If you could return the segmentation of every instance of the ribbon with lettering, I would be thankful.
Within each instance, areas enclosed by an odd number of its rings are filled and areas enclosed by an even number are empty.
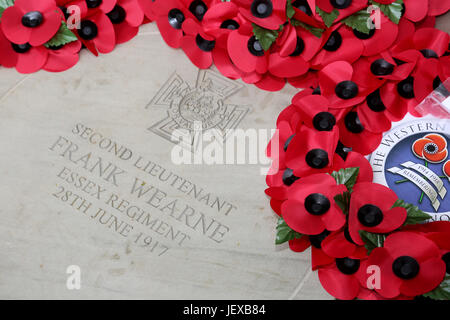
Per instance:
[[[423,175],[436,187],[441,198],[444,199],[445,195],[446,195],[447,191],[444,186],[443,182],[440,177],[431,170],[423,165],[409,161],[408,162],[402,163],[401,166],[411,169],[413,169],[417,171]]]
[[[433,207],[436,211],[440,208],[440,203],[437,198],[438,194],[434,188],[423,178],[418,174],[408,169],[402,169],[395,167],[388,169],[389,172],[400,175],[407,179],[413,183],[421,189],[427,196],[430,200]]]

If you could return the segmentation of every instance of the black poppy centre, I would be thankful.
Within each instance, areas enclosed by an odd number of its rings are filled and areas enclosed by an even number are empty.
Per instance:
[[[316,130],[321,131],[331,131],[335,125],[336,123],[336,118],[331,113],[327,112],[319,112],[313,119],[313,124]]]
[[[293,53],[290,54],[291,57],[295,57],[298,56],[303,53],[303,52],[305,48],[305,44],[303,40],[299,37],[297,37],[296,47],[295,48],[293,52]]]
[[[410,76],[406,79],[402,81],[397,84],[397,90],[400,96],[406,99],[411,99],[415,97],[414,88],[414,78]]]
[[[93,9],[91,8],[96,8],[100,6],[102,4],[102,0],[86,0],[87,7]]]
[[[260,43],[256,38],[255,36],[252,36],[249,40],[247,45],[249,52],[253,55],[257,57],[264,56],[265,53]]]
[[[305,158],[307,165],[315,169],[321,169],[326,167],[329,163],[328,153],[324,150],[320,149],[313,149],[306,154],[306,158]]]
[[[197,34],[196,39],[196,43],[200,50],[207,52],[211,52],[214,48],[216,43],[215,40],[207,40],[203,38],[200,34]]]
[[[41,12],[37,11],[32,11],[27,13],[23,16],[21,21],[23,26],[30,28],[35,28],[39,26],[43,23],[44,18]]]
[[[430,49],[424,49],[420,50],[420,51],[424,57],[429,59],[430,58],[436,58],[436,59],[440,57],[438,55],[434,50]]]
[[[336,261],[336,265],[339,271],[347,275],[355,274],[359,269],[360,267],[360,260],[356,259],[352,259],[347,257],[345,258],[337,258]]]
[[[292,5],[294,7],[305,13],[306,15],[311,16],[312,16],[312,11],[307,1],[305,0],[297,0],[293,2]]]
[[[112,11],[107,14],[107,15],[112,23],[115,24],[119,24],[126,20],[126,12],[124,8],[118,5],[116,5]]]
[[[324,50],[331,52],[337,51],[341,46],[342,44],[342,38],[341,34],[337,31],[333,31],[324,46]]]
[[[21,44],[17,44],[11,43],[11,45],[14,51],[20,54],[22,54],[27,52],[31,49],[31,45],[29,43]]]
[[[283,172],[282,180],[283,182],[286,186],[291,186],[293,183],[299,179],[299,177],[296,177],[294,174],[292,169],[288,168]]]
[[[439,150],[439,149],[436,143],[431,142],[426,144],[425,143],[424,150],[429,154],[436,154]]]
[[[330,209],[331,205],[330,201],[325,195],[318,193],[313,193],[306,197],[305,200],[304,205],[307,212],[313,215],[322,215],[326,213]]]
[[[324,230],[323,232],[317,235],[310,235],[309,238],[310,241],[312,246],[319,249],[321,248],[322,243],[325,239],[331,232],[327,230]]]
[[[346,100],[354,98],[358,95],[359,91],[357,84],[352,81],[348,80],[340,82],[336,85],[335,92],[338,97],[342,99]]]
[[[375,112],[381,112],[385,110],[387,108],[386,107],[382,101],[380,91],[378,88],[377,90],[371,93],[367,96],[367,104],[370,109]]]
[[[89,20],[83,20],[80,25],[80,27],[79,34],[82,39],[87,40],[91,40],[95,38],[98,34],[98,29],[97,25],[93,22]]]
[[[364,127],[361,122],[356,111],[350,111],[346,116],[344,120],[345,127],[352,133],[358,134],[363,132],[364,131]]]
[[[168,14],[168,19],[170,26],[174,28],[174,29],[178,29],[178,30],[182,28],[182,25],[185,20],[185,16],[183,13],[180,9],[174,8],[175,9],[171,9]]]
[[[196,0],[192,2],[189,7],[189,11],[200,21],[202,21],[204,16],[208,9],[205,3],[201,0]]]
[[[272,14],[273,10],[273,5],[271,0],[254,0],[252,3],[250,8],[252,15],[258,18],[266,18],[268,17]]]
[[[394,260],[392,267],[392,269],[395,275],[400,278],[406,280],[414,278],[418,274],[420,270],[420,266],[416,259],[412,257],[408,256],[402,256]]]
[[[380,224],[383,220],[383,214],[380,208],[374,205],[370,204],[366,204],[359,209],[357,214],[359,222],[363,225],[367,227],[374,227]]]
[[[239,23],[234,20],[230,19],[229,20],[225,20],[221,25],[220,28],[225,29],[231,30],[235,30],[239,28],[240,27]]]
[[[373,37],[375,33],[376,29],[375,27],[371,27],[368,33],[361,32],[356,29],[353,29],[353,32],[355,36],[359,39],[363,40],[367,40]],[[374,23],[372,22],[371,26],[374,26]]]
[[[352,4],[352,0],[330,0],[331,5],[335,8],[338,9],[345,9],[347,8]]]
[[[392,74],[394,71],[394,65],[383,59],[378,59],[373,62],[372,63],[370,69],[373,75],[378,76],[384,76]]]

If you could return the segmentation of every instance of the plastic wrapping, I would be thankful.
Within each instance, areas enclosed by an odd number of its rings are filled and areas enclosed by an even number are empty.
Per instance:
[[[445,119],[450,119],[450,77],[444,82],[442,83],[421,102],[415,109],[423,116],[427,115],[431,115],[438,118]]]

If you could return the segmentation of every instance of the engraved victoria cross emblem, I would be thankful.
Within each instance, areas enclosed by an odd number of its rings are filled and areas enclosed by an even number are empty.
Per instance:
[[[249,111],[251,107],[244,105],[228,104],[226,100],[243,88],[243,86],[235,81],[229,80],[214,72],[209,70],[200,70],[198,74],[197,80],[194,86],[184,80],[175,72],[162,87],[146,107],[146,108],[157,107],[163,107],[167,108],[167,117],[152,125],[148,130],[170,141],[175,143],[172,139],[172,134],[174,130],[183,129],[191,131],[201,131],[211,129],[216,129],[221,131],[225,141],[226,139],[226,129],[235,129]],[[196,150],[193,138],[190,146],[184,146],[191,150]],[[201,122],[201,128],[195,127]]]
[[[449,185],[450,177],[449,142],[448,121],[424,120],[417,122],[410,122],[394,129],[385,135],[380,146],[372,155],[370,160],[374,171],[374,182],[385,184],[395,191],[400,198],[417,206],[422,210],[432,215],[434,220],[449,220],[450,206]]]

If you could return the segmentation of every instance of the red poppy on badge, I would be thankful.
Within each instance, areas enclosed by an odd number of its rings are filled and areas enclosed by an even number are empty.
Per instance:
[[[415,141],[412,147],[413,153],[419,158],[423,159],[432,163],[439,163],[445,160],[448,156],[447,143],[446,138],[438,134],[432,133],[434,134],[427,134],[422,138]]]

